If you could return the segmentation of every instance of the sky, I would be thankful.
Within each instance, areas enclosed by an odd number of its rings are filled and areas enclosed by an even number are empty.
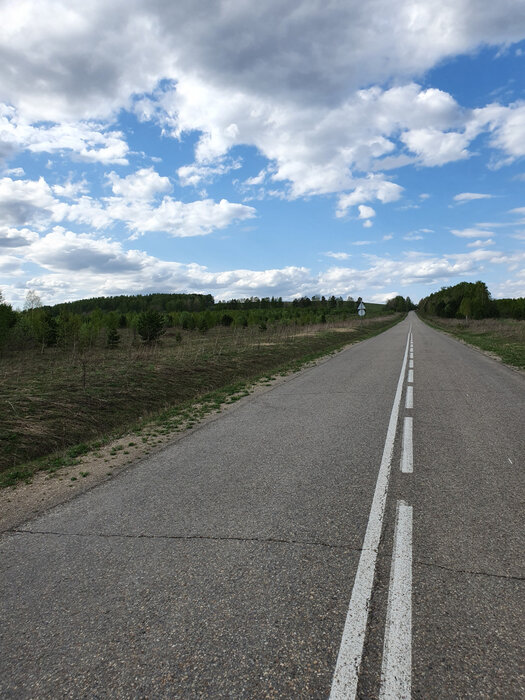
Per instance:
[[[251,0],[0,0],[0,291],[15,308],[22,308],[28,290],[35,290],[45,305],[89,297],[159,292],[209,292],[217,299],[276,296],[286,299],[319,294],[383,301],[400,293],[414,301],[456,282],[484,280],[494,297],[525,297],[525,2],[521,0],[267,0],[256,4]]]

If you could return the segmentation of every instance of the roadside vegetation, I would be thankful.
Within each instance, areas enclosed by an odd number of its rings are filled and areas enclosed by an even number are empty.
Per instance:
[[[33,296],[24,312],[13,312],[6,304],[0,305],[0,318],[4,319],[0,361],[0,485],[11,485],[43,468],[51,473],[78,460],[81,456],[133,428],[139,435],[142,425],[157,420],[160,434],[191,426],[204,415],[247,394],[254,382],[267,382],[276,374],[289,372],[314,359],[385,330],[403,317],[379,305],[367,305],[366,321],[357,318],[355,301],[317,299],[271,306],[271,299],[234,303],[238,308],[218,307],[193,295],[170,295],[180,297],[176,303],[204,304],[203,310],[167,310],[160,305],[123,310],[122,306],[103,311],[98,304],[91,310],[42,308]]]
[[[443,288],[420,301],[418,307],[418,314],[431,325],[445,331],[482,350],[494,354],[507,364],[521,369],[525,369],[525,298],[493,299],[484,283],[479,281],[475,283],[463,282],[455,286]]]
[[[521,321],[509,319],[494,319],[472,320],[447,319],[435,317],[423,317],[424,320],[437,329],[445,331],[469,344],[498,357],[505,363],[517,368],[525,369],[525,321]]]

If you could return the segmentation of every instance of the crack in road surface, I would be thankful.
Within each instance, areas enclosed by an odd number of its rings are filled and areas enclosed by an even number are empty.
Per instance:
[[[521,581],[525,581],[525,576],[517,576],[478,571],[456,568],[430,562],[426,562],[418,559],[415,564],[431,568],[435,568],[455,573],[466,574],[496,578]]]
[[[219,541],[250,542],[265,544],[284,544],[327,547],[326,548],[360,552],[363,548],[358,548],[345,544],[338,544],[329,542],[273,538],[244,537],[234,536],[190,535],[164,535],[142,534],[110,533],[73,533],[50,531],[11,529],[6,532],[14,534],[47,535],[66,537],[117,539],[120,538],[131,539],[188,540],[186,541],[196,540]]]

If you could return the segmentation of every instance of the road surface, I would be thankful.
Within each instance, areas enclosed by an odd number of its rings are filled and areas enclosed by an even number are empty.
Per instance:
[[[432,329],[413,314],[386,333],[356,345],[239,406],[106,483],[8,533],[0,538],[1,606],[0,697],[7,698],[524,698],[524,534],[525,380],[522,375]]]

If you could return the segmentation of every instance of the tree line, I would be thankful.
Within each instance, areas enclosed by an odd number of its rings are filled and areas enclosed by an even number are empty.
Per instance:
[[[515,298],[493,299],[485,283],[480,280],[474,283],[462,282],[454,286],[444,287],[419,301],[418,310],[427,315],[449,318],[479,319],[488,318],[500,318],[525,319],[525,298]]]
[[[204,333],[217,326],[237,328],[257,327],[262,332],[270,325],[308,325],[346,319],[356,315],[360,299],[317,296],[284,301],[281,297],[237,299],[215,302],[213,295],[183,294],[161,294],[102,297],[44,306],[36,292],[30,290],[27,294],[23,311],[16,311],[0,297],[0,346],[18,349],[37,347],[44,351],[45,347],[56,346],[81,351],[97,346],[118,347],[123,329],[128,329],[146,343],[152,343],[170,328]],[[368,315],[405,309],[368,304]]]

